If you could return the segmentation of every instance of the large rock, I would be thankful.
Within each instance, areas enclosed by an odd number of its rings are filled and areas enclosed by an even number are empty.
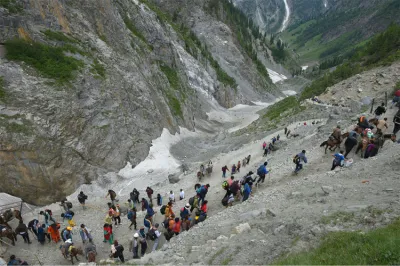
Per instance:
[[[179,182],[180,180],[179,175],[177,174],[172,174],[168,175],[168,177],[169,183],[174,184]]]

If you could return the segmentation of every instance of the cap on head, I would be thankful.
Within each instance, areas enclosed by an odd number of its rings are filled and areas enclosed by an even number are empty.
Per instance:
[[[9,209],[12,211],[10,212],[14,212],[15,209],[13,208]]]
[[[306,153],[306,151],[304,150],[302,150],[302,153]]]
[[[264,162],[264,166],[267,166],[268,164],[268,162]]]
[[[66,229],[69,231],[73,230],[72,229],[72,227],[68,226]]]
[[[158,228],[159,226],[158,222],[157,224],[156,222],[155,227]]]
[[[134,235],[134,238],[138,238],[139,236],[138,232],[137,234],[136,232]]]
[[[209,188],[211,186],[208,184],[206,184],[206,187]]]
[[[185,207],[187,208],[190,208],[190,204],[188,203],[187,202]]]

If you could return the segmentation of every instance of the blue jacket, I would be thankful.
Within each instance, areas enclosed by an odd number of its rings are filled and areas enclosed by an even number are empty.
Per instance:
[[[337,154],[334,154],[335,159],[338,163],[339,162],[345,159],[344,157],[345,156],[339,153],[335,153]]]
[[[154,215],[154,211],[149,205],[147,208],[147,215],[151,217],[152,216]]]
[[[62,235],[64,241],[66,241],[68,239],[72,239],[72,234],[67,230],[66,229],[63,233],[63,237]]]
[[[304,153],[300,153],[297,155],[300,159],[301,160],[305,161],[303,162],[306,163],[307,163],[307,159]]]
[[[244,187],[244,193],[246,194],[250,194],[251,193],[251,189],[248,183],[246,183]]]

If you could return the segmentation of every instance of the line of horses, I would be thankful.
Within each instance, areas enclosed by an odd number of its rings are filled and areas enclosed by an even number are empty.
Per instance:
[[[342,133],[340,141],[335,138],[331,137],[328,140],[321,143],[320,147],[325,147],[325,155],[327,152],[328,147],[330,151],[335,151],[338,147],[340,150],[340,146],[344,139],[348,137],[350,133],[348,132],[347,132],[343,134]],[[374,136],[373,140],[377,147],[382,148],[384,144],[385,141],[389,139],[393,141],[394,143],[396,140],[396,135],[394,134],[385,134],[379,133]],[[363,135],[357,146],[356,153],[360,150],[361,150],[361,158],[364,155],[369,143],[370,143],[370,139],[367,137],[369,136]],[[365,129],[357,125],[354,130],[357,134],[361,134],[363,131]],[[369,120],[369,122],[375,124],[373,125],[377,125],[378,121],[377,119],[373,119]]]

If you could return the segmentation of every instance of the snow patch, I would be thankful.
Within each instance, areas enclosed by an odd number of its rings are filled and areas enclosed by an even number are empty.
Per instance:
[[[296,91],[288,90],[284,91],[282,91],[285,95],[290,96],[296,95],[298,93]]]
[[[303,71],[307,70],[309,66],[306,65],[301,67]]]
[[[287,78],[286,76],[268,68],[267,69],[267,70],[271,79],[273,83],[276,83],[283,80],[286,80]]]
[[[185,128],[180,128],[180,132],[173,135],[170,133],[168,129],[164,128],[160,137],[152,141],[152,145],[150,148],[149,153],[146,159],[133,168],[129,161],[124,168],[120,170],[118,174],[122,177],[132,179],[123,187],[130,186],[133,182],[138,183],[144,183],[149,184],[148,171],[149,169],[153,169],[152,176],[152,181],[162,181],[166,180],[169,174],[177,172],[180,164],[170,153],[170,148],[175,144],[187,137],[194,137],[199,133],[190,131]],[[145,187],[144,185],[137,187]]]

